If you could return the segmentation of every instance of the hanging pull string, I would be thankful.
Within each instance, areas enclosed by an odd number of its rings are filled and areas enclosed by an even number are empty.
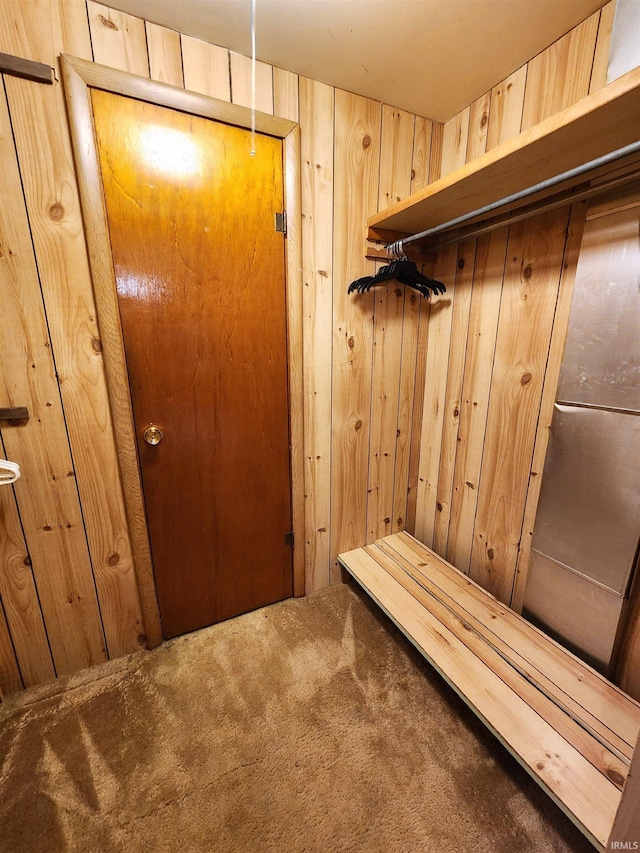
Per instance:
[[[251,0],[250,26],[251,36],[251,137],[251,156],[255,156],[256,152],[255,144],[256,124],[255,116],[256,108],[256,28],[255,24],[256,8],[256,0]]]

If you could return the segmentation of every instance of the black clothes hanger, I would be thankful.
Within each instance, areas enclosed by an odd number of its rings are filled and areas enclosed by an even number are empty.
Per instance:
[[[446,292],[446,288],[444,284],[422,274],[415,263],[405,258],[399,258],[380,268],[374,276],[365,276],[351,283],[348,288],[348,294],[356,291],[360,293],[367,292],[373,287],[395,280],[418,291],[423,296],[428,299],[431,293],[442,294]]]

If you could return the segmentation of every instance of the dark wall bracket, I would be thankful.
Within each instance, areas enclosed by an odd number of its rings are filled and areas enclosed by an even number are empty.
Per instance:
[[[22,425],[28,421],[29,417],[28,407],[14,407],[4,408],[0,407],[0,426],[17,426]]]
[[[46,84],[54,84],[54,70],[51,66],[41,63],[25,59],[4,53],[0,53],[0,73],[14,76],[36,82]]]

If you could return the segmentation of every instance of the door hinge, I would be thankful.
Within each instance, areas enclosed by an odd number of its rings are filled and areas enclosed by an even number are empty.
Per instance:
[[[286,547],[287,546],[294,547],[294,535],[293,531],[288,531],[290,532],[285,533],[284,538]]]
[[[287,215],[286,210],[281,213],[275,213],[275,231],[282,233],[286,236],[287,232]]]

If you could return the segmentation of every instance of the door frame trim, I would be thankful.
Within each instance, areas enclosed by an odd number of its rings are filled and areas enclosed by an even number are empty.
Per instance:
[[[132,551],[148,645],[151,649],[163,642],[136,442],[134,420],[102,182],[93,117],[90,89],[95,88],[247,129],[251,128],[251,111],[247,108],[63,54],[60,59],[86,238],[119,465],[131,539]],[[285,243],[285,281],[287,310],[290,453],[293,530],[298,547],[293,549],[293,588],[295,597],[305,594],[304,546],[303,342],[300,147],[300,126],[292,121],[256,111],[256,130],[283,140],[284,195],[288,221]]]

